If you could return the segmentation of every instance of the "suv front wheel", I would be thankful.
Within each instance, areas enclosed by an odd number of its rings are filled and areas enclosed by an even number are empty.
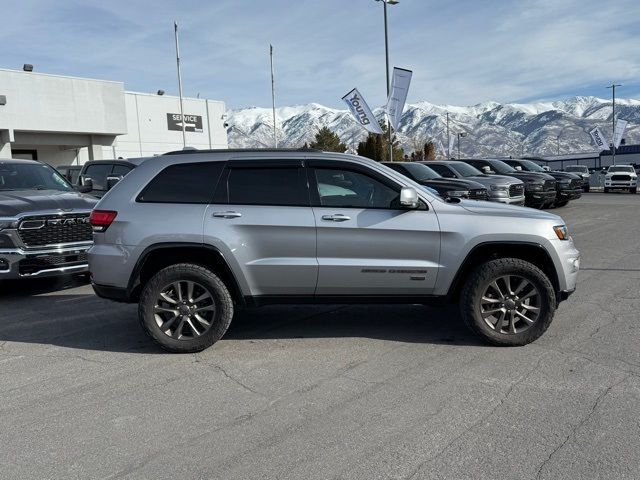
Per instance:
[[[161,270],[150,279],[144,287],[139,301],[139,319],[142,326],[149,336],[161,347],[169,352],[184,353],[198,352],[205,349],[217,342],[224,335],[232,320],[234,310],[231,296],[223,281],[209,269],[199,265],[183,263],[170,266]]]
[[[551,323],[556,307],[556,298],[554,289],[546,274],[533,264],[517,258],[501,258],[484,263],[471,274],[463,289],[461,299],[461,313],[467,325],[476,333],[488,342],[495,345],[514,346],[525,345],[534,341],[544,333]]]

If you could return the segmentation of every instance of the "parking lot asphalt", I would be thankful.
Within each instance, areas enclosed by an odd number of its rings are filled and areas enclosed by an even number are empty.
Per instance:
[[[577,292],[560,306],[550,330],[535,343],[518,349],[483,346],[462,324],[455,308],[430,308],[422,306],[366,306],[268,307],[240,312],[223,341],[197,355],[162,354],[147,339],[137,323],[135,306],[112,303],[96,298],[83,278],[0,285],[0,478],[290,479],[535,478],[640,478],[640,195],[591,193],[555,212],[564,217],[583,256]]]

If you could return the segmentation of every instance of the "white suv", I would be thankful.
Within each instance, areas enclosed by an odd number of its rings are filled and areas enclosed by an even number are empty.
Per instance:
[[[612,189],[628,189],[630,193],[637,194],[637,174],[633,166],[629,165],[613,165],[608,168],[605,178],[604,192],[607,193]]]

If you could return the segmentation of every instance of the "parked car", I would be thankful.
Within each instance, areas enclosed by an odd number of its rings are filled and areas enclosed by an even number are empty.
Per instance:
[[[84,164],[80,173],[80,179],[81,191],[96,197],[100,198],[133,169],[144,159],[136,158],[133,159],[103,160],[88,161]]]
[[[79,185],[80,173],[82,169],[82,165],[65,165],[63,166],[54,167],[60,174],[68,180],[71,185]]]
[[[566,167],[565,167],[564,171],[578,175],[582,176],[583,182],[583,190],[588,193],[590,190],[590,178],[591,174],[587,166],[583,165],[571,165]]]
[[[51,167],[37,161],[0,159],[0,280],[33,277],[42,277],[85,272],[88,270],[87,251],[92,242],[92,230],[89,220],[90,211],[97,202],[95,198],[77,192],[61,174]]]
[[[510,176],[522,180],[525,185],[525,205],[531,207],[540,209],[552,206],[555,202],[557,193],[556,182],[554,178],[546,173],[540,173],[517,171],[512,167],[500,160],[492,159],[463,159],[462,161],[471,165],[488,174],[499,174],[505,176]]]
[[[522,159],[509,159],[503,161],[518,171],[535,172],[542,173],[552,176],[556,181],[556,197],[554,207],[561,207],[567,205],[569,201],[582,197],[583,181],[581,176],[570,173],[564,172],[546,171],[536,163],[530,160]]]
[[[438,194],[444,198],[465,198],[477,200],[488,200],[487,188],[475,181],[463,179],[446,179],[424,164],[416,162],[381,162],[386,166],[408,177],[423,186],[429,187],[437,191]]]
[[[501,204],[460,199],[451,203],[427,192],[411,179],[372,160],[344,154],[298,150],[276,150],[229,150],[182,152],[156,157],[132,170],[99,203],[91,215],[95,243],[88,254],[94,290],[99,296],[126,302],[138,302],[140,323],[151,338],[164,349],[176,352],[195,352],[208,347],[224,336],[237,307],[281,303],[429,303],[450,301],[458,303],[467,325],[488,342],[498,345],[524,345],[540,337],[550,324],[558,304],[574,290],[580,259],[562,219],[555,215]]]
[[[520,180],[511,177],[495,175],[488,175],[465,163],[456,161],[428,161],[428,166],[446,179],[464,179],[478,182],[486,187],[488,192],[488,200],[513,205],[524,205],[525,201],[524,188],[524,183]]]
[[[604,192],[607,193],[611,190],[616,189],[628,189],[630,193],[637,194],[637,180],[638,176],[633,166],[629,165],[611,165],[605,173]]]

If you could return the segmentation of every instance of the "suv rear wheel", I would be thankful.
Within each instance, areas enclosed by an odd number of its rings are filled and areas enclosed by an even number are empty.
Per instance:
[[[231,322],[234,310],[231,296],[223,281],[210,270],[202,266],[184,263],[171,266],[161,270],[150,279],[144,287],[139,301],[139,319],[142,326],[147,333],[159,346],[168,351],[179,353],[185,353],[201,351],[212,345],[224,335]]]
[[[488,342],[495,345],[516,346],[528,344],[540,337],[550,325],[556,308],[556,299],[553,287],[547,276],[536,266],[523,260],[514,258],[503,258],[486,262],[475,270],[464,286],[461,298],[461,313],[468,327]]]

